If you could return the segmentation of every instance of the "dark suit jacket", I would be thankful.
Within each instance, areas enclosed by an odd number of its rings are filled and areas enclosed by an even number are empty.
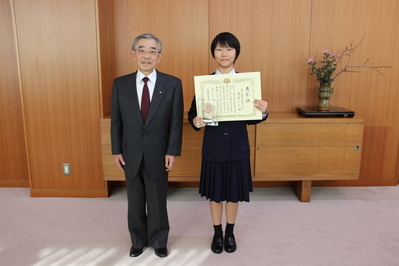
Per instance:
[[[144,158],[147,170],[151,178],[167,177],[167,173],[165,167],[165,155],[180,156],[182,143],[183,104],[182,85],[181,80],[173,76],[162,73],[157,71],[157,79],[147,119],[145,125],[144,124],[141,116],[136,89],[136,76],[137,72],[131,74],[116,78],[113,83],[111,118],[111,134],[112,154],[122,154],[126,164],[124,167],[126,177],[135,177],[139,169],[141,161]]]
[[[267,119],[267,115],[263,120],[239,121],[218,122],[218,126],[206,126],[203,139],[202,152],[202,157],[207,160],[216,162],[237,161],[247,159],[250,155],[250,148],[247,130],[247,125],[253,125],[261,122]],[[197,116],[196,101],[194,96],[188,115],[188,121],[196,131],[201,130],[193,125],[193,119]]]

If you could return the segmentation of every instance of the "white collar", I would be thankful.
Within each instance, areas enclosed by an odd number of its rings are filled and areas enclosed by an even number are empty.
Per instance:
[[[154,68],[154,70],[151,74],[147,76],[143,74],[139,69],[137,72],[137,78],[136,78],[138,82],[143,81],[141,80],[145,77],[148,77],[151,82],[154,83],[155,83],[157,76],[156,70]]]
[[[234,68],[227,74],[235,74],[236,72]],[[215,73],[215,75],[224,74],[222,73],[217,69]]]

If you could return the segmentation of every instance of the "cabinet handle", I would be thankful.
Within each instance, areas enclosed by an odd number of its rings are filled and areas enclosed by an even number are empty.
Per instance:
[[[357,151],[361,148],[357,145],[356,145],[352,148],[356,151]]]

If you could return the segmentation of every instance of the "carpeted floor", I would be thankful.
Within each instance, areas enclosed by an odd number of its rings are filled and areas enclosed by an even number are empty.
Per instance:
[[[30,198],[28,188],[0,188],[0,265],[11,266],[34,265],[38,266],[57,265],[92,266],[129,265],[208,265],[248,265],[341,266],[346,265],[354,266],[399,265],[399,187],[371,187],[319,188],[312,188],[311,203],[300,203],[290,188],[256,188],[251,195],[251,203],[241,203],[235,229],[238,250],[233,254],[224,253],[218,255],[211,253],[210,247],[213,231],[209,210],[209,203],[199,196],[195,188],[175,188],[169,190],[168,205],[171,228],[168,247],[171,254],[166,258],[157,258],[152,248],[147,248],[142,255],[136,258],[129,258],[130,241],[126,226],[126,189],[117,188],[109,198]]]

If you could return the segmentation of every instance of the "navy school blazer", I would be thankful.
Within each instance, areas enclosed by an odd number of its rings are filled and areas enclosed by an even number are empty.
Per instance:
[[[207,160],[216,162],[237,161],[244,160],[250,156],[250,148],[247,129],[247,125],[254,125],[266,120],[268,116],[267,114],[262,120],[240,121],[233,121],[219,122],[217,126],[206,126],[203,139],[202,152],[202,157]],[[195,127],[192,120],[197,116],[196,99],[194,96],[188,115],[188,121],[197,132],[201,129]]]

